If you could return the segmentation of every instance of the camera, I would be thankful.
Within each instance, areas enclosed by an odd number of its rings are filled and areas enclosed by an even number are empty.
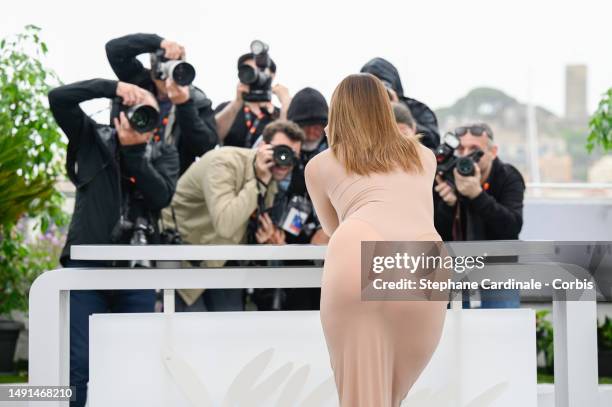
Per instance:
[[[476,150],[464,157],[457,157],[455,153],[460,144],[459,138],[453,133],[450,132],[445,134],[441,144],[435,149],[435,155],[437,163],[437,174],[447,181],[454,185],[454,177],[453,173],[454,167],[463,176],[472,176],[475,172],[475,165],[485,153],[481,150]]]
[[[170,78],[176,83],[181,86],[187,86],[191,84],[195,78],[196,73],[194,66],[182,60],[169,60],[164,57],[165,50],[161,49],[156,51],[152,60],[152,64],[151,68],[156,79],[163,80]]]
[[[151,105],[140,104],[132,106],[123,105],[121,98],[115,98],[112,104],[111,117],[114,118],[119,117],[119,112],[124,112],[132,128],[139,133],[146,133],[154,130],[159,125],[160,115],[158,111]]]
[[[268,45],[258,39],[251,42],[250,47],[256,67],[246,64],[241,64],[238,68],[238,77],[241,83],[249,85],[249,92],[243,96],[244,101],[259,102],[269,102],[272,98],[272,75],[266,71],[271,65],[271,60],[268,54]]]
[[[296,156],[294,151],[289,146],[285,145],[277,145],[273,147],[273,158],[275,165],[283,167],[287,167],[295,165],[298,160],[297,156]]]
[[[160,243],[163,244],[180,245],[184,244],[182,237],[178,229],[178,225],[174,208],[173,206],[170,206],[174,227],[166,227],[164,223],[163,217],[160,218],[160,222],[162,227],[162,231],[160,234]]]
[[[131,127],[136,131],[140,133],[144,133],[152,131],[158,126],[160,118],[159,112],[153,107],[149,105],[144,105],[140,104],[123,109],[129,122]]]
[[[128,239],[131,246],[132,245],[146,245],[149,241],[149,237],[153,235],[154,229],[152,225],[143,217],[138,217],[133,221],[128,220],[128,219],[122,215],[112,231],[112,241],[115,243],[121,243]]]
[[[160,244],[180,245],[184,244],[181,234],[175,229],[170,228],[163,230],[160,234]]]
[[[153,227],[145,217],[138,217],[133,221],[128,220],[122,215],[112,231],[111,240],[115,243],[123,243],[125,238],[129,238],[129,245],[146,245],[149,243],[149,239],[155,232]],[[146,260],[134,260],[129,262],[130,267],[150,267],[151,265],[150,261]]]

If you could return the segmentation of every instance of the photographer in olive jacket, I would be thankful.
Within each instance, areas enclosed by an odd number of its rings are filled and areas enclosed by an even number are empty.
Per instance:
[[[255,149],[227,146],[210,151],[197,161],[181,176],[171,206],[174,210],[179,231],[184,241],[190,244],[239,244],[251,241],[261,244],[283,244],[285,237],[284,232],[274,225],[268,212],[272,205],[278,189],[277,183],[290,175],[304,139],[303,131],[294,123],[286,121],[277,121],[267,125],[263,133],[263,142]],[[216,290],[206,290],[201,297],[203,290],[179,290],[176,299],[176,311],[191,310],[204,310],[219,311],[244,310],[244,289],[220,289]],[[173,223],[173,214],[169,207],[163,211],[164,223]],[[222,267],[224,261],[205,261],[208,267]],[[249,230],[254,223],[257,230]]]
[[[152,94],[134,85],[110,80],[96,79],[54,88],[48,95],[50,108],[57,122],[69,140],[66,167],[69,178],[76,187],[76,200],[66,242],[60,261],[64,267],[107,267],[113,265],[106,262],[75,261],[70,259],[70,246],[78,244],[128,243],[138,235],[138,243],[156,243],[159,239],[159,233],[156,226],[160,211],[169,204],[175,189],[179,167],[177,149],[170,144],[152,142],[153,133],[137,126],[147,123],[147,117],[158,118],[157,103]],[[89,375],[88,352],[88,317],[94,313],[119,312],[154,312],[155,290],[126,290],[104,291],[77,290],[70,292],[70,385],[76,387],[76,400],[71,402],[72,407],[85,405]],[[98,124],[81,110],[80,103],[92,98],[122,98],[122,111],[113,118],[114,126]]]
[[[216,146],[218,140],[212,103],[200,89],[190,84],[195,74],[195,70],[189,64],[183,64],[182,76],[188,76],[186,80],[189,84],[182,86],[170,74],[166,79],[161,64],[165,61],[185,60],[185,48],[179,44],[154,34],[132,34],[109,41],[106,45],[106,52],[109,63],[119,80],[137,85],[153,93],[157,99],[160,107],[160,122],[153,137],[167,140],[176,146],[179,154],[181,175],[199,157]],[[146,69],[136,56],[145,53],[151,53],[151,69]]]

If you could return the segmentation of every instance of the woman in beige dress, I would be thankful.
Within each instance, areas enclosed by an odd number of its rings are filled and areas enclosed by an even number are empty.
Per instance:
[[[416,137],[403,136],[396,125],[387,93],[383,84],[371,74],[348,75],[336,88],[331,101],[328,130],[329,149],[319,154],[308,163],[305,172],[307,187],[323,229],[331,238],[328,245],[323,274],[321,304],[321,319],[342,407],[398,407],[429,361],[440,339],[447,303],[439,301],[363,301],[361,297],[361,241],[441,241],[433,225],[432,189],[436,164],[434,154],[419,143]]]

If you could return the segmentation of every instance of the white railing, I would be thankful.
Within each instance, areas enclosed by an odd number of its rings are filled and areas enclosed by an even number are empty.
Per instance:
[[[36,280],[30,291],[29,385],[69,385],[69,294],[71,290],[154,289],[173,290],[179,288],[265,288],[320,287],[322,268],[305,266],[276,268],[255,267],[251,268],[173,269],[63,269],[46,272]],[[598,392],[596,318],[596,304],[594,300],[566,302],[560,297],[553,297],[553,310],[555,369],[555,403],[556,407],[597,406]],[[307,245],[271,246],[72,246],[72,258],[80,260],[253,260],[324,260],[325,247]],[[489,242],[487,246],[487,255],[528,255],[554,253],[554,245],[549,242]],[[449,243],[451,251],[458,255],[477,255],[474,243]],[[61,402],[37,402],[32,406],[61,406]],[[515,265],[517,272],[533,270],[532,266]],[[165,291],[165,301],[172,299],[173,291]]]
[[[570,182],[566,183],[556,182],[542,182],[538,183],[527,183],[527,188],[530,189],[577,189],[575,190],[593,189],[612,190],[612,183],[599,183],[577,182]]]

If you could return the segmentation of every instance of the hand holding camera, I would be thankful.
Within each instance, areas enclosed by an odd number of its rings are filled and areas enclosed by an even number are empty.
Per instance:
[[[179,86],[187,86],[191,84],[195,78],[196,73],[194,66],[184,61],[185,55],[185,48],[173,41],[163,40],[158,51],[152,54],[151,65],[151,70],[156,80],[166,81],[170,79]]]
[[[190,98],[189,86],[181,86],[174,82],[171,77],[168,77],[165,82],[168,99],[175,105],[180,105],[186,103]]]
[[[255,173],[257,178],[266,184],[270,182],[272,175],[271,171],[271,167],[275,165],[273,156],[274,152],[272,145],[263,143],[257,148],[255,163]]]
[[[286,86],[279,84],[275,84],[272,88],[272,93],[277,96],[282,106],[286,106],[288,107],[291,101],[291,97],[289,91],[289,90]]]
[[[285,236],[286,237],[284,230],[274,227],[274,231],[270,237],[267,242],[269,244],[273,244],[282,245],[286,244]]]
[[[116,91],[116,95],[120,98],[122,106],[118,116],[113,118],[113,122],[118,133],[119,141],[121,145],[133,145],[147,143],[151,135],[150,131],[157,123],[159,115],[156,109],[147,104],[147,100],[150,96],[147,91],[135,85],[123,82],[118,82]]]
[[[132,128],[129,120],[124,112],[120,112],[119,118],[114,117],[113,121],[118,134],[118,138],[121,145],[124,146],[134,145],[147,143],[151,136],[150,132],[145,133],[141,133]]]
[[[256,241],[260,244],[268,243],[269,244],[285,244],[285,235],[283,231],[275,226],[273,222],[268,213],[264,213],[260,215],[258,220],[259,224],[257,230],[255,234]]]
[[[474,173],[471,175],[463,175],[459,172],[457,168],[454,169],[454,173],[455,183],[457,190],[461,195],[466,197],[470,199],[474,199],[482,192],[481,179],[481,173],[480,169],[478,165],[474,165]]]
[[[119,81],[117,84],[116,95],[121,98],[124,105],[128,106],[132,106],[144,103],[145,97],[146,99],[146,94],[144,90],[138,86],[128,83]]]
[[[234,103],[238,104],[241,107],[244,100],[242,95],[247,94],[249,93],[249,85],[245,84],[239,81],[236,90],[236,95],[234,101]]]
[[[449,183],[443,180],[441,176],[436,175],[436,181],[437,185],[434,187],[435,191],[439,194],[440,198],[449,206],[454,207],[457,201],[457,197],[453,188]]]
[[[170,60],[179,60],[185,58],[185,48],[181,45],[174,41],[163,39],[159,47],[164,50],[164,57]]]

